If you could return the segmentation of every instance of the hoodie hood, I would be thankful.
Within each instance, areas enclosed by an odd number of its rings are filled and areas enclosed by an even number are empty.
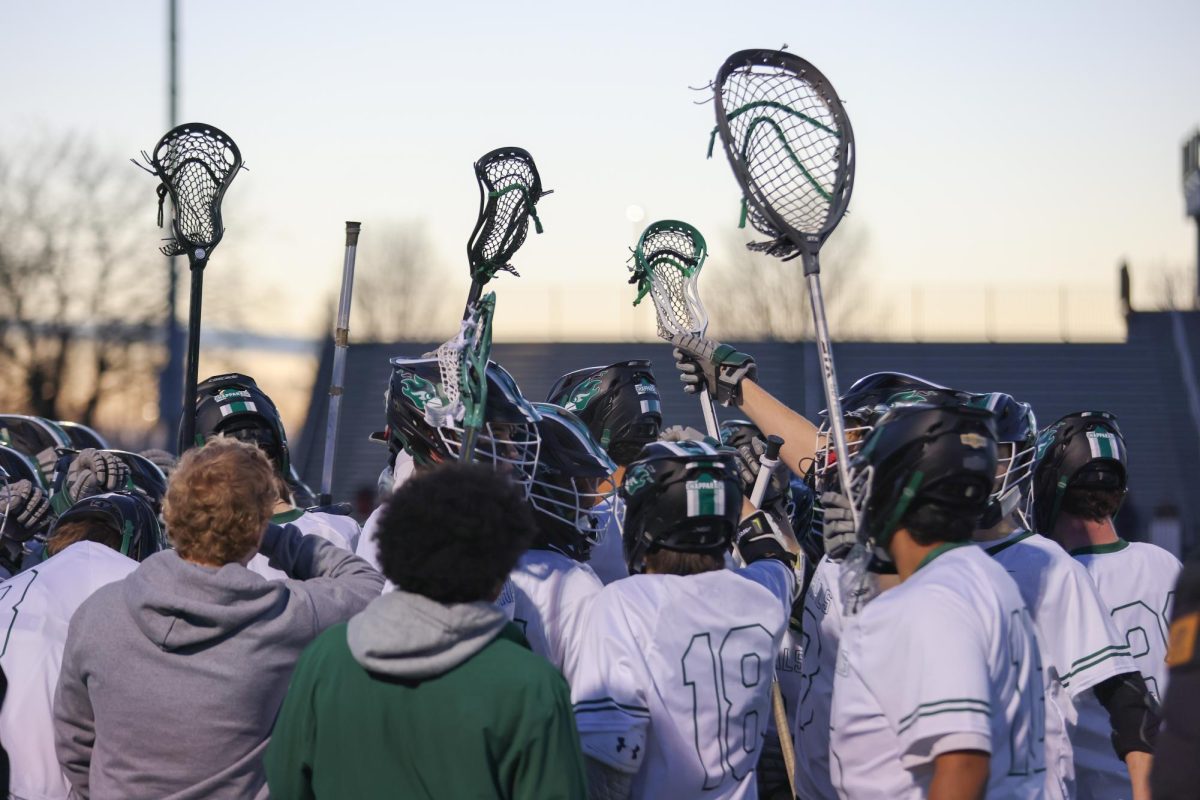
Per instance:
[[[420,595],[397,590],[377,598],[363,611],[349,621],[347,633],[348,646],[355,660],[370,672],[404,679],[423,679],[441,675],[471,658],[493,640],[507,623],[507,619],[499,609],[490,603],[442,604]]]
[[[237,563],[216,567],[204,566],[185,561],[173,549],[149,556],[124,582],[123,591],[125,603],[137,626],[147,638],[163,650],[170,651],[207,645],[269,615],[278,614],[287,603],[287,596],[282,584],[268,581]]]

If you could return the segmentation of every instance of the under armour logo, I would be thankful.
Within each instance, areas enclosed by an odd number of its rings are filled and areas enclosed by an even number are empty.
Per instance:
[[[617,745],[616,749],[618,753],[622,751],[626,746],[625,737],[618,737],[617,741]]]
[[[616,750],[618,753],[625,749],[627,745],[625,741],[625,737],[617,737],[617,743]],[[640,745],[635,745],[631,751],[631,759],[636,760],[640,751]]]

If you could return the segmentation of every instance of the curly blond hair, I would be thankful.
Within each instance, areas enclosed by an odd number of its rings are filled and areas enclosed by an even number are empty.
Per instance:
[[[278,499],[274,469],[266,455],[257,446],[219,435],[201,447],[190,450],[183,455],[169,481],[163,512],[171,540],[180,556],[191,561],[217,566],[240,561],[257,548],[262,534]]]

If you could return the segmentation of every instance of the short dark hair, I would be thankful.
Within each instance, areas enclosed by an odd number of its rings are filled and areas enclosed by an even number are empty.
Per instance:
[[[665,574],[686,576],[719,570],[725,567],[724,551],[698,552],[683,552],[660,547],[647,552],[644,558],[647,571],[651,570],[656,574]]]
[[[535,527],[524,492],[513,481],[485,465],[448,462],[417,472],[393,493],[382,515],[376,538],[381,569],[385,576],[403,591],[411,592],[445,604],[490,600],[533,539]]]
[[[1125,495],[1125,491],[1113,489],[1100,489],[1068,488],[1063,496],[1061,511],[1076,517],[1095,522],[1103,522],[1114,516],[1120,508]]]
[[[902,518],[900,526],[907,530],[918,545],[965,542],[971,538],[979,522],[979,516],[965,515],[960,511],[952,510],[935,503],[924,503],[908,511]]]

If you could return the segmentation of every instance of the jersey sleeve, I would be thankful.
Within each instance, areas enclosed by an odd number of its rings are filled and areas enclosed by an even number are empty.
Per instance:
[[[796,579],[794,571],[780,561],[773,559],[762,559],[735,571],[740,575],[763,586],[775,596],[783,606],[785,615],[789,614],[791,610],[796,583]]]
[[[1118,674],[1137,671],[1128,643],[1116,630],[1109,613],[1086,569],[1072,559],[1068,567],[1044,588],[1051,603],[1042,613],[1051,613],[1066,624],[1056,625],[1053,636],[1040,637],[1039,646],[1046,650],[1044,661],[1055,670],[1062,685],[1074,699],[1101,682]]]
[[[901,615],[875,615],[856,640],[861,651],[862,673],[898,739],[901,761],[906,768],[914,769],[932,762],[940,754],[957,750],[977,750],[991,753],[991,715],[988,643],[975,615],[965,608],[962,599],[950,592],[931,587],[919,595],[910,595]]]
[[[625,617],[625,599],[611,589],[597,595],[581,639],[572,693],[575,718],[584,755],[627,773],[636,773],[640,766],[639,754],[644,753],[650,719],[646,693],[653,683],[641,649]]]
[[[588,627],[588,620],[592,605],[599,593],[604,586],[591,570],[586,568],[579,568],[571,571],[566,585],[562,604],[563,612],[561,623],[561,640],[560,644],[562,667],[562,672],[569,685],[573,684],[579,670],[580,654]]]

